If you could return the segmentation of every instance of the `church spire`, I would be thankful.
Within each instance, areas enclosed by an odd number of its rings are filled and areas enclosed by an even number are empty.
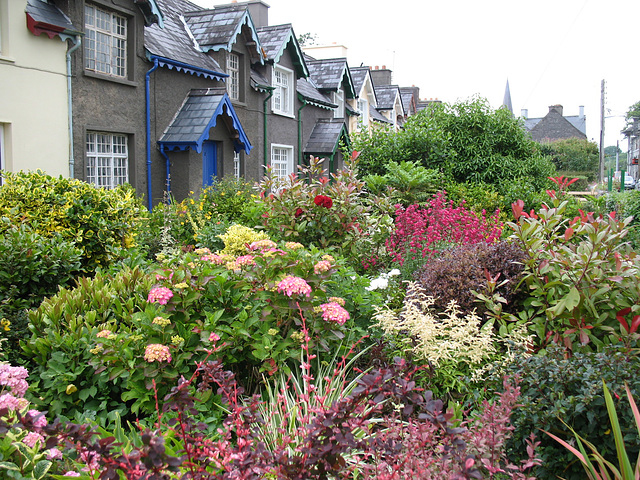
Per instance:
[[[508,79],[507,79],[504,96],[503,102],[503,106],[507,108],[511,113],[513,116],[513,111],[511,97],[509,83]]]

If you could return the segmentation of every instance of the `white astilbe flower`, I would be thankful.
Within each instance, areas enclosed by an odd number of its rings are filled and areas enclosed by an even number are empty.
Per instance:
[[[466,364],[475,369],[490,361],[497,352],[497,347],[504,351],[501,346],[503,339],[493,333],[491,323],[482,325],[481,320],[474,312],[463,315],[455,301],[451,302],[443,313],[439,314],[433,311],[434,299],[425,295],[416,283],[410,283],[408,289],[405,303],[399,315],[388,309],[378,309],[375,317],[380,327],[388,334],[393,334],[405,343],[405,350],[411,350],[415,356],[432,363],[436,367],[446,363]],[[525,340],[526,333],[518,332],[519,337],[510,338],[508,342],[522,345]]]

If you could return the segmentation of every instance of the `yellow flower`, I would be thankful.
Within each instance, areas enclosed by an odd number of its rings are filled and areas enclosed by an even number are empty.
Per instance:
[[[270,335],[274,336],[274,335],[278,334],[278,330],[273,328],[272,328],[270,329],[269,329],[267,333]]]
[[[67,385],[67,386],[65,391],[67,395],[71,395],[72,394],[78,390],[76,386],[72,384]]]
[[[175,345],[179,345],[183,343],[184,341],[183,337],[182,337],[178,335],[175,335],[171,337],[171,343]]]
[[[103,349],[102,345],[98,344],[95,348],[89,350],[90,352],[91,353],[95,355],[96,354],[100,353]]]
[[[155,324],[159,325],[163,327],[168,325],[171,323],[170,320],[160,316],[158,316],[153,319],[152,323]]]
[[[0,325],[4,331],[10,331],[10,321],[6,319],[3,319],[0,321]]]
[[[175,284],[174,287],[177,289],[184,289],[188,288],[188,284],[184,282],[180,282],[182,283]]]

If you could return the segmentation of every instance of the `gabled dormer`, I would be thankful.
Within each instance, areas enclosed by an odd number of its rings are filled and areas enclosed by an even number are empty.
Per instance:
[[[372,108],[374,109],[377,105],[377,100],[371,74],[369,67],[356,67],[350,69],[356,94],[353,106],[359,115],[353,117],[351,131],[367,129],[371,126],[373,119],[370,113]]]
[[[305,79],[309,77],[309,71],[305,62],[303,54],[290,23],[276,26],[264,26],[257,29],[267,64],[271,66],[271,71],[266,73],[270,80],[273,91],[271,105],[273,113],[286,116],[295,116],[296,85],[299,79]]]
[[[227,91],[232,101],[246,103],[246,93],[250,80],[251,65],[264,65],[264,56],[255,25],[249,10],[246,4],[230,4],[216,7],[212,9],[184,13],[184,19],[185,23],[192,35],[194,41],[203,52],[208,53],[218,61],[228,76],[226,80]]]
[[[316,60],[310,57],[306,57],[306,61],[310,74],[311,78],[321,92],[330,97],[337,106],[334,112],[334,118],[345,118],[347,115],[347,100],[354,99],[356,95],[353,82],[346,58]]]
[[[400,128],[403,122],[405,115],[399,87],[395,85],[381,85],[375,86],[375,90],[378,103],[377,110],[381,113],[393,124],[396,129]]]

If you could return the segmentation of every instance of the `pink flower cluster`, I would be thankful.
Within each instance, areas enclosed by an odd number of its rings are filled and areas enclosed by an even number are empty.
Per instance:
[[[170,352],[169,347],[161,344],[151,344],[146,347],[144,355],[145,360],[150,363],[155,361],[160,362],[171,362],[172,358]]]
[[[46,418],[43,413],[37,410],[33,409],[32,409],[27,412],[27,416],[32,420],[34,427],[38,428],[42,428],[46,426],[47,422]]]
[[[225,264],[233,258],[229,255],[209,254],[201,257],[200,260],[210,262],[216,265],[223,265]]]
[[[44,445],[45,439],[44,441],[44,437],[40,434],[34,431],[30,432],[21,440],[23,444],[31,448],[33,448],[39,443],[40,445]]]
[[[255,264],[255,257],[252,255],[242,255],[244,256],[239,256],[235,261],[236,265],[239,267],[253,265]]]
[[[20,397],[24,396],[28,388],[28,384],[25,379],[28,377],[28,372],[26,368],[22,367],[14,367],[7,364],[0,364],[0,386],[8,387],[13,395]]]
[[[21,410],[29,405],[29,402],[25,398],[17,397],[9,393],[0,395],[0,410],[5,409],[12,411]]]
[[[314,269],[314,273],[317,274],[323,273],[328,271],[331,267],[331,263],[329,261],[323,260],[315,264]]]
[[[155,287],[149,292],[148,297],[148,303],[157,303],[163,305],[167,304],[169,300],[173,297],[173,293],[169,288],[163,287]]]
[[[320,308],[322,311],[322,319],[328,322],[333,322],[342,325],[350,318],[348,311],[342,307],[339,303],[335,302],[328,302],[330,303],[321,304]]]
[[[393,259],[401,265],[409,258],[413,259],[426,257],[432,253],[453,244],[463,245],[483,242],[492,243],[500,238],[502,231],[502,224],[498,219],[499,212],[495,212],[494,216],[487,217],[484,210],[480,216],[463,205],[456,207],[451,201],[447,202],[444,193],[436,194],[426,207],[411,205],[405,209],[399,204],[396,208],[395,230],[385,245],[387,250]]]
[[[297,277],[289,275],[279,282],[277,286],[277,291],[285,294],[289,297],[296,295],[305,295],[310,298],[312,289],[304,279]]]

